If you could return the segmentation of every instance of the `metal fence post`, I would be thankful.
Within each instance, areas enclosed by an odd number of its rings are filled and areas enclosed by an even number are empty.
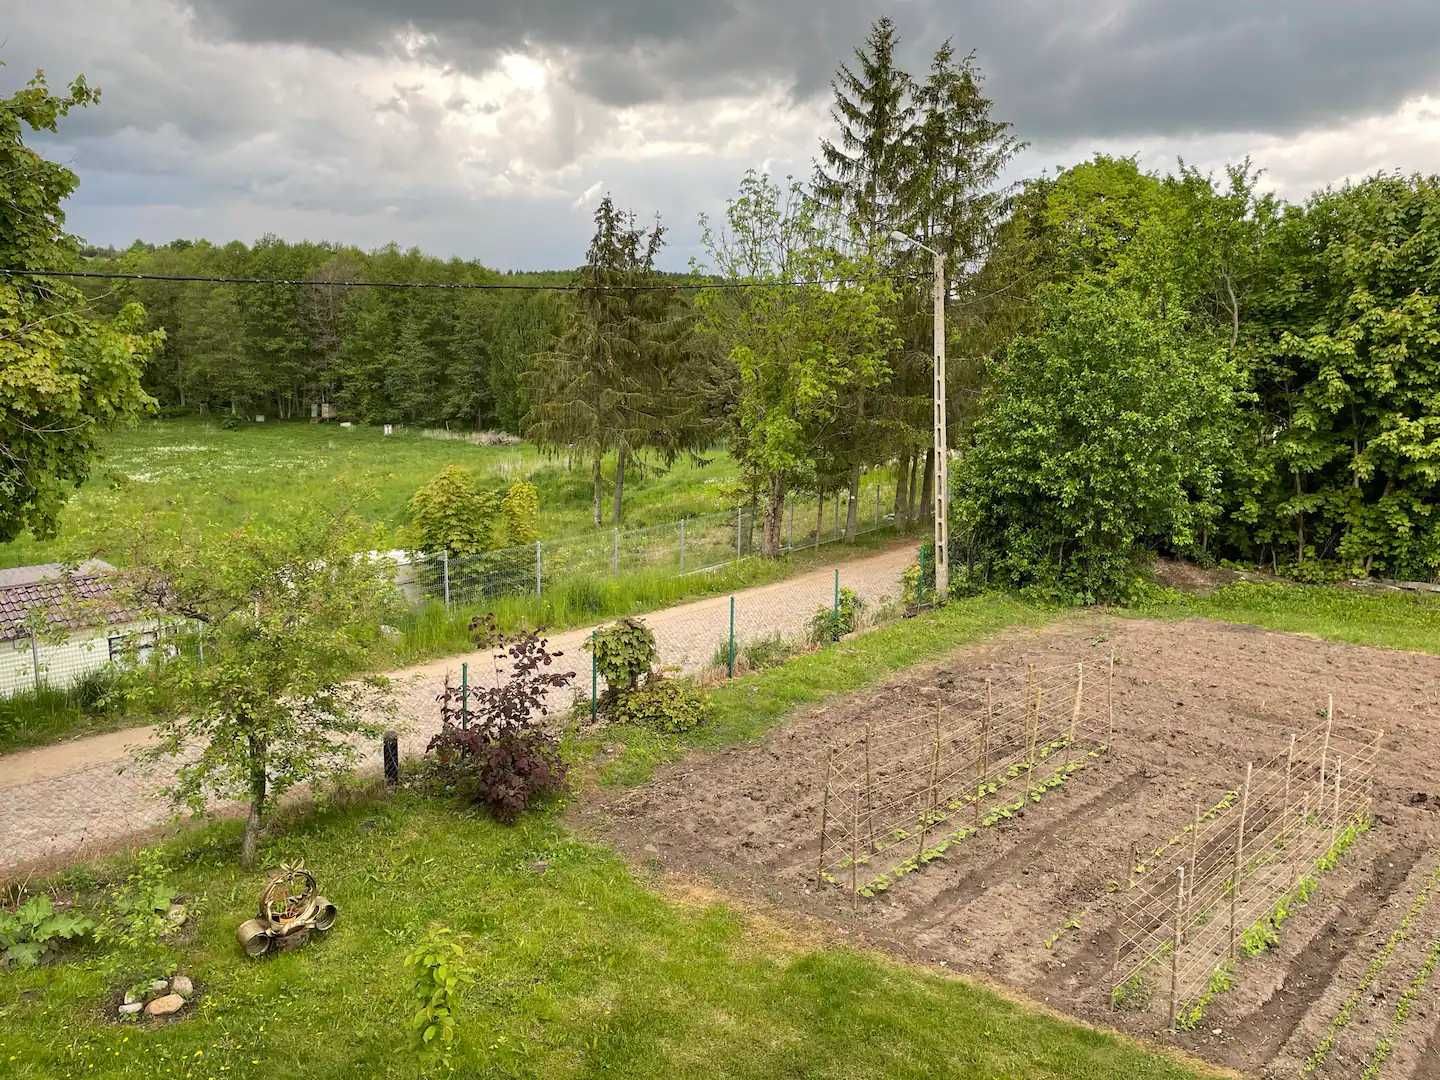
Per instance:
[[[591,644],[592,664],[592,680],[590,710],[592,724],[596,719],[598,707],[597,703],[598,693],[598,664],[596,652],[597,631],[592,630]]]
[[[729,626],[727,660],[727,678],[733,678],[735,662],[735,598],[733,594],[729,599]]]
[[[743,515],[743,507],[737,507],[736,528],[736,555],[737,561],[742,555],[742,550],[741,535]]]
[[[612,532],[612,542],[611,563],[612,575],[618,575],[619,565],[619,541],[620,531],[617,525]]]
[[[37,638],[33,632],[30,636],[30,643],[32,655],[32,674],[35,690],[37,694],[41,691],[41,677],[40,658]]]
[[[461,675],[462,709],[461,708],[462,727],[468,727],[468,662],[462,662]]]
[[[542,542],[537,540],[535,544],[535,594],[538,600],[542,595]]]
[[[684,574],[685,564],[686,524],[685,518],[681,518],[679,525],[679,567],[680,573]]]
[[[795,504],[793,496],[789,496],[787,536],[787,550],[793,550],[793,530],[794,524]]]
[[[837,616],[839,611],[840,603],[839,567],[834,570],[834,611]]]
[[[448,610],[451,604],[448,550],[442,550],[442,565],[443,581],[444,603]]]

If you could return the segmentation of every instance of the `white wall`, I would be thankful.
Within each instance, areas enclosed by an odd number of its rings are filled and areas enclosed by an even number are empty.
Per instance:
[[[155,622],[136,622],[127,624],[72,631],[68,640],[57,644],[39,642],[40,682],[55,688],[67,688],[85,674],[110,664],[109,640],[113,636],[144,632],[155,629]],[[30,640],[26,638],[11,642],[0,642],[0,697],[33,690],[36,684],[33,655]]]

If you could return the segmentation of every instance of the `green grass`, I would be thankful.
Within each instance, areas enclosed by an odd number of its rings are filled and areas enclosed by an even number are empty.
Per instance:
[[[1440,654],[1440,595],[1401,592],[1374,592],[1346,587],[1237,582],[1205,595],[1184,594],[1166,589],[1157,599],[1128,610],[1135,615],[1170,618],[1199,617],[1249,624],[1285,632],[1305,633],[1340,642]]]
[[[235,431],[224,431],[215,419],[147,420],[109,434],[92,474],[62,514],[60,535],[53,541],[38,541],[28,534],[0,547],[0,567],[30,565],[103,550],[136,511],[163,525],[178,525],[183,518],[219,528],[236,527],[248,518],[266,522],[276,511],[277,499],[308,502],[334,499],[336,481],[348,481],[368,493],[362,511],[371,519],[393,529],[404,523],[407,503],[415,490],[446,465],[457,464],[473,470],[497,488],[518,479],[530,479],[540,491],[542,536],[551,537],[589,528],[591,499],[588,469],[567,469],[565,462],[545,457],[533,446],[481,447],[460,441],[425,438],[417,432],[401,432],[386,438],[379,428],[359,426],[348,429],[300,421],[247,424]],[[670,470],[646,476],[627,470],[625,498],[626,526],[640,526],[726,510],[735,504],[736,467],[726,452],[716,449],[702,466],[682,458]]]
[[[600,743],[620,746],[598,770],[598,781],[609,786],[643,783],[659,765],[678,759],[691,749],[718,749],[757,739],[796,708],[872,685],[907,667],[943,656],[955,649],[1011,627],[1041,625],[1057,616],[1057,609],[1029,603],[1001,594],[989,594],[953,601],[942,608],[873,629],[776,666],[726,682],[711,694],[714,716],[711,722],[681,738],[636,729],[613,727],[579,745],[579,752],[588,758]]]
[[[233,865],[235,827],[224,824],[173,849],[176,883],[199,910],[186,940],[142,957],[82,951],[53,966],[0,977],[0,1072],[19,1080],[68,1076],[373,1078],[424,1076],[408,1045],[409,990],[402,960],[428,924],[439,922],[467,936],[479,973],[460,1010],[454,1075],[469,1077],[925,1077],[1177,1080],[1202,1074],[1126,1040],[1023,1008],[979,987],[847,949],[817,944],[710,900],[675,901],[658,894],[608,850],[575,839],[549,810],[508,829],[449,805],[403,794],[315,813],[268,846],[267,860],[303,856],[341,912],[334,931],[306,948],[262,961],[246,960],[234,939],[235,924],[252,915],[262,877]],[[194,1016],[150,1029],[110,1022],[102,1012],[111,995],[141,975],[173,965],[193,977],[202,995]]]

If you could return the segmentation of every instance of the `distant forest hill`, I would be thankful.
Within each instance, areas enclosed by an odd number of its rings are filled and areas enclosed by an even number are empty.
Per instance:
[[[439,258],[392,245],[371,252],[336,244],[287,241],[268,235],[252,245],[180,240],[158,246],[138,242],[126,250],[86,248],[83,269],[144,274],[300,279],[335,285],[281,286],[154,281],[86,281],[85,287],[98,311],[114,312],[131,299],[142,303],[151,326],[166,331],[165,344],[145,369],[144,385],[166,411],[263,413],[280,419],[310,417],[312,404],[333,403],[342,415],[359,420],[519,432],[528,406],[523,376],[535,355],[551,347],[567,311],[562,294],[552,292],[345,288],[345,282],[366,281],[564,286],[573,282],[576,271],[499,272],[474,261]]]

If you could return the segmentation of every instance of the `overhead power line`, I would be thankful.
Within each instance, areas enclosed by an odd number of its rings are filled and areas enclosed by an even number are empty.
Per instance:
[[[619,285],[602,285],[477,282],[335,281],[325,280],[73,270],[31,270],[0,268],[0,274],[9,277],[95,279],[103,280],[242,285],[346,288],[409,289],[464,291],[579,292],[590,291],[629,292],[674,290],[722,290],[744,288],[807,288],[836,286],[854,283],[852,279],[768,281],[668,282]],[[928,279],[929,275],[887,275],[887,281],[910,282]]]

